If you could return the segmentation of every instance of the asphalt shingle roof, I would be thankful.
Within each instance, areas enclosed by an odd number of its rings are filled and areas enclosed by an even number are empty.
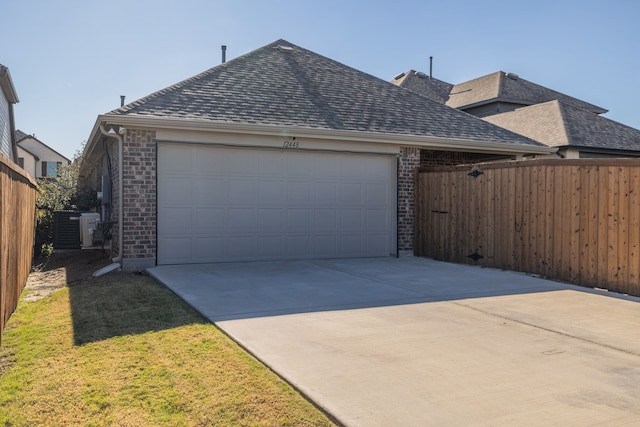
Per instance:
[[[410,71],[403,73],[398,77],[394,79],[391,83],[419,94],[442,104],[446,104],[453,85],[429,76],[424,73],[413,70]]]
[[[455,85],[452,89],[446,105],[455,108],[463,109],[475,105],[485,104],[491,102],[506,102],[527,105],[542,103],[554,100],[559,100],[566,104],[598,114],[606,113],[608,111],[602,108],[528,81],[512,73],[507,73],[499,71],[494,73]]]
[[[623,150],[640,151],[640,130],[622,124],[566,103],[556,100],[522,108],[513,111],[489,116],[483,119],[489,122],[521,134],[552,147],[568,146]]]
[[[208,70],[200,74],[126,105],[107,114],[115,116],[119,115],[193,120],[224,123],[255,124],[369,132],[473,140],[497,143],[540,146],[536,142],[461,112],[315,53],[282,40],[277,41]]]

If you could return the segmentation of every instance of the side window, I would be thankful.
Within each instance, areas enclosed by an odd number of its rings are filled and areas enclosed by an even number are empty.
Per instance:
[[[57,173],[58,167],[61,163],[57,162],[47,162],[43,161],[42,164],[42,176],[45,177],[57,177]]]
[[[24,169],[24,159],[23,157],[19,157],[18,160],[18,165],[22,168]]]

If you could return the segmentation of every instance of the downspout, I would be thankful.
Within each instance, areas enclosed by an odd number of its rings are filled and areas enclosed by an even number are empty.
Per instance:
[[[113,127],[108,131],[106,131],[103,124],[100,124],[99,129],[102,134],[107,137],[114,137],[118,142],[118,187],[119,191],[118,210],[118,228],[119,232],[118,239],[118,256],[112,259],[113,263],[110,265],[93,273],[94,278],[100,276],[114,270],[121,268],[121,264],[123,257],[123,220],[124,214],[123,209],[124,205],[123,200],[123,187],[123,139],[122,135],[127,132],[124,127],[118,126],[118,131],[116,132]]]

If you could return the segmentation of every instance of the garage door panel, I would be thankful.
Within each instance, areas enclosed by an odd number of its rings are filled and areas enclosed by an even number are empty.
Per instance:
[[[193,170],[193,152],[192,147],[186,147],[170,146],[168,145],[163,147],[163,151],[158,153],[157,165],[159,170],[163,170],[164,173],[170,174],[175,171]]]
[[[228,214],[226,218],[225,227],[235,232],[252,233],[257,231],[257,209],[250,207],[245,208],[230,208],[227,210]]]
[[[158,238],[158,258],[161,259],[184,260],[188,260],[193,257],[192,248],[192,239],[187,237],[179,238]]]
[[[346,183],[341,185],[340,200],[342,203],[351,204],[362,204],[363,200],[363,191],[364,183]]]
[[[386,182],[388,179],[385,166],[385,159],[381,158],[374,158],[367,162],[364,168],[363,177],[368,182],[375,181],[382,182]]]
[[[225,253],[225,239],[220,236],[203,236],[192,239],[193,247],[193,253],[196,254],[196,258],[201,262],[208,262],[209,259],[223,257]]]
[[[192,170],[197,171],[201,175],[205,176],[210,175],[217,175],[224,170],[227,162],[227,156],[226,156],[211,150],[204,150],[197,146],[193,146],[189,148],[193,158],[193,165]]]
[[[319,182],[315,184],[314,191],[315,195],[314,200],[317,202],[324,202],[335,203],[337,198],[337,192],[338,184],[334,182]]]
[[[282,208],[266,208],[262,209],[259,209],[257,217],[258,219],[258,229],[271,232],[282,232],[286,230],[285,212],[286,210]]]
[[[389,220],[389,214],[386,210],[382,209],[374,209],[370,210],[367,210],[364,215],[364,226],[366,230],[373,231],[383,229],[385,225]]]
[[[386,235],[382,234],[366,234],[363,238],[364,242],[364,246],[366,249],[368,254],[373,257],[378,256],[385,256],[386,250]]]
[[[288,235],[285,237],[286,247],[286,258],[290,259],[303,258],[308,258],[312,256],[312,249],[311,240],[310,236],[306,235]]]
[[[305,231],[310,229],[311,225],[313,222],[313,210],[306,208],[288,208],[287,211],[287,228],[292,231],[296,232],[301,230]]]
[[[342,209],[341,212],[341,218],[340,227],[343,229],[357,230],[359,231],[365,228],[363,218],[363,209]]]
[[[262,173],[265,178],[278,178],[282,176],[283,171],[287,171],[287,159],[281,156],[276,155],[276,153],[265,152],[258,156],[258,168]]]
[[[333,255],[339,251],[337,251],[338,245],[337,246],[338,236],[334,234],[328,235],[316,235],[312,237],[311,242],[313,249],[312,256],[321,257],[329,257]]]
[[[214,205],[216,204],[225,197],[226,186],[224,178],[210,177],[203,176],[192,180],[193,192],[195,196],[195,200],[199,206]]]
[[[287,202],[308,202],[312,201],[311,190],[311,184],[308,182],[294,181],[296,182],[289,182],[287,185]]]
[[[334,231],[337,229],[338,221],[338,214],[337,209],[333,208],[320,208],[315,211],[315,219],[313,228],[319,232]]]
[[[192,181],[190,177],[171,176],[158,179],[158,197],[167,200],[169,205],[191,205],[193,201],[192,192]]]
[[[281,254],[286,253],[286,241],[283,237],[279,236],[258,236],[258,256],[268,258],[279,257]]]
[[[389,197],[387,187],[385,184],[379,183],[366,183],[365,186],[365,199],[367,204],[377,204],[381,206],[386,206],[389,202]]]
[[[259,156],[255,151],[245,150],[232,150],[228,149],[223,153],[221,152],[220,156],[226,156],[225,164],[222,168],[227,175],[234,176],[254,176],[253,171],[258,170],[259,162]]]
[[[395,251],[395,160],[392,156],[360,154],[256,149],[161,143],[158,150],[158,264],[232,261],[387,256]]]
[[[174,207],[165,209],[165,214],[160,218],[158,220],[158,227],[160,227],[164,230],[166,230],[167,235],[183,235],[190,232],[193,227],[192,208],[188,207]]]
[[[217,232],[223,231],[225,227],[226,209],[222,208],[196,208],[194,211],[194,230],[196,233]]]
[[[238,235],[227,237],[227,251],[228,255],[232,260],[249,258],[256,259],[258,254],[257,249],[257,245],[258,245],[256,237],[252,235],[246,235],[244,236]]]
[[[228,191],[227,197],[228,203],[243,203],[254,204],[257,197],[257,181],[246,178],[244,179],[229,179],[226,183]]]
[[[362,236],[359,234],[352,235],[344,234],[340,236],[340,241],[341,251],[347,256],[356,256],[362,252]]]
[[[287,198],[286,190],[287,188],[286,182],[282,180],[266,180],[258,182],[258,201],[265,203],[278,204],[286,202]]]

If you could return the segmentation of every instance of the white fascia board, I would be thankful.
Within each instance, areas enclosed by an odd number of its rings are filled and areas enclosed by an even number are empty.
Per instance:
[[[336,130],[269,125],[228,123],[183,119],[171,119],[154,117],[134,116],[102,115],[98,118],[98,122],[103,122],[107,125],[117,125],[147,129],[166,129],[192,131],[221,132],[290,137],[301,137],[398,145],[440,149],[451,151],[467,151],[493,153],[524,154],[547,154],[554,153],[558,150],[552,147],[515,144],[496,143],[496,142],[425,136],[354,131]],[[92,138],[99,124],[97,122],[92,133]]]

